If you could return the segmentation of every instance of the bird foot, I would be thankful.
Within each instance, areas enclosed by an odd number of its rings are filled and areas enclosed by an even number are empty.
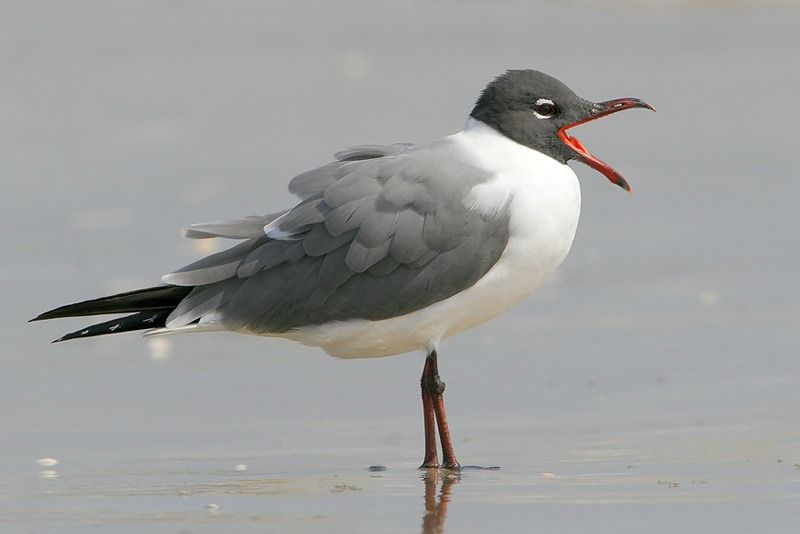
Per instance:
[[[420,465],[418,469],[422,470],[435,469],[442,469],[456,471],[460,471],[462,467],[457,461],[444,462],[440,464],[436,458],[432,460],[426,460]]]

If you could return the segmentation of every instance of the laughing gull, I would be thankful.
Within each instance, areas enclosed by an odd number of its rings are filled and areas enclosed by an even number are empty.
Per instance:
[[[339,358],[379,357],[422,350],[427,354],[421,379],[425,440],[424,468],[439,467],[436,439],[437,426],[442,448],[442,467],[458,468],[445,415],[443,395],[445,387],[438,374],[437,353],[441,340],[493,318],[540,287],[567,255],[577,228],[581,201],[578,179],[566,162],[574,159],[588,164],[621,188],[631,190],[622,176],[587,151],[568,131],[575,126],[632,107],[655,109],[637,98],[624,98],[595,103],[583,99],[558,80],[535,70],[510,70],[490,82],[479,97],[462,131],[427,144],[361,145],[337,153],[333,162],[301,174],[290,181],[289,190],[301,200],[292,208],[275,213],[192,225],[185,232],[190,239],[223,238],[242,240],[230,249],[204,258],[163,277],[163,285],[63,306],[39,315],[34,320],[106,314],[133,313],[68,334],[55,341],[147,329],[146,335],[223,330],[288,339],[319,347]]]

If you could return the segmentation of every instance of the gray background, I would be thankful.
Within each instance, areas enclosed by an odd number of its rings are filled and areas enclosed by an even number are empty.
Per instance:
[[[423,531],[439,520],[454,532],[505,531],[788,531],[798,512],[800,316],[797,149],[800,12],[793,3],[681,2],[160,2],[4,2],[0,5],[0,315],[0,530],[82,531],[89,526],[144,531],[221,530]],[[423,355],[346,362],[289,342],[226,334],[203,334],[148,341],[134,334],[52,345],[47,342],[86,323],[82,319],[25,325],[27,319],[52,306],[158,282],[159,276],[208,252],[179,237],[187,223],[273,211],[293,202],[284,187],[289,178],[352,144],[427,141],[458,130],[484,83],[505,69],[528,67],[551,73],[591,100],[635,95],[656,105],[658,114],[630,111],[574,131],[589,149],[623,173],[635,190],[628,196],[589,168],[573,163],[583,186],[584,211],[573,251],[549,286],[502,318],[444,343],[441,362],[455,444],[462,463],[501,466],[500,471],[466,470],[459,479],[427,479],[415,470],[423,454],[418,382]],[[57,458],[59,466],[38,467],[43,457]],[[426,512],[426,488],[430,502],[450,505]],[[367,472],[371,463],[388,466],[385,472]]]

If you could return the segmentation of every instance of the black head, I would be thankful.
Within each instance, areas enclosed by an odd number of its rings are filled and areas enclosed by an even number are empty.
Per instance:
[[[491,82],[484,90],[469,116],[486,124],[516,142],[543,153],[563,163],[575,158],[600,171],[612,182],[630,191],[627,181],[609,166],[588,153],[576,138],[567,135],[567,129],[612,113],[633,107],[655,108],[638,99],[627,98],[598,103],[591,102],[580,97],[560,81],[543,73],[532,70],[509,70]]]

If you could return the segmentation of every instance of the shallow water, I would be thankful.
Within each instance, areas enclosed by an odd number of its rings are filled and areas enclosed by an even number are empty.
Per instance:
[[[90,528],[123,531],[463,531],[790,531],[798,512],[800,304],[796,140],[800,11],[792,4],[616,3],[576,2],[554,7],[530,2],[405,4],[311,2],[296,8],[249,4],[77,5],[4,4],[0,9],[0,56],[5,77],[0,87],[0,250],[0,338],[0,531],[82,532]],[[179,238],[178,230],[191,222],[272,211],[290,203],[285,181],[348,145],[373,142],[424,141],[458,130],[481,85],[506,67],[535,67],[555,75],[592,100],[635,95],[655,104],[658,114],[631,112],[580,128],[583,144],[623,173],[635,189],[629,196],[586,167],[574,166],[583,184],[584,211],[573,251],[551,284],[502,318],[444,343],[440,363],[457,454],[464,464],[501,468],[421,473],[422,435],[418,386],[422,355],[345,362],[285,341],[222,334],[144,340],[133,334],[51,345],[47,341],[84,324],[81,320],[26,324],[25,320],[54,305],[154,283],[159,276],[209,251]]]

